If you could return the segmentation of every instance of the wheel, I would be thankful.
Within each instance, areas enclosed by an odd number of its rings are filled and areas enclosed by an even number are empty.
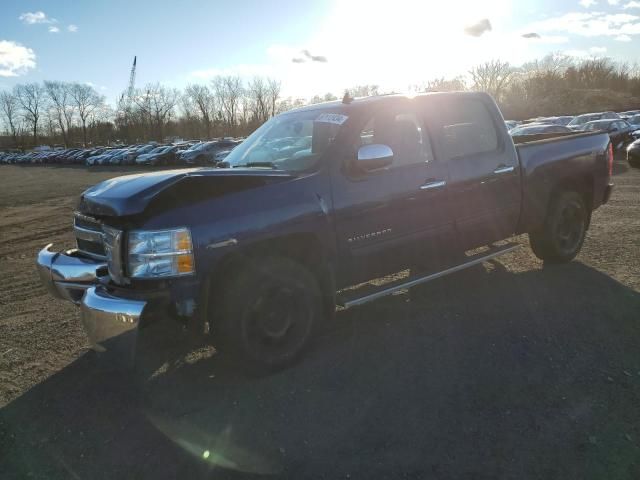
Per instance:
[[[530,245],[535,255],[546,262],[553,263],[565,263],[570,261],[579,253],[585,238],[590,219],[590,212],[585,203],[584,197],[576,192],[569,191],[561,193],[554,198],[550,206],[542,229],[529,233]]]
[[[315,278],[306,268],[294,261],[283,257],[271,257],[248,264],[239,271],[222,292],[219,328],[213,323],[217,340],[216,346],[221,357],[228,359],[247,373],[262,374],[282,369],[299,358],[309,343],[322,314],[321,291]]]

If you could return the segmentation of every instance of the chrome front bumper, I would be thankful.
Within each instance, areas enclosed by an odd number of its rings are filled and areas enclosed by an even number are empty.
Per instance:
[[[127,352],[125,356],[133,355],[138,326],[147,302],[122,298],[109,294],[102,283],[107,275],[107,263],[79,255],[75,249],[57,253],[50,250],[50,243],[37,256],[37,267],[42,282],[53,296],[72,302],[80,306],[81,320],[94,349],[98,351],[103,351],[116,342],[125,343]]]

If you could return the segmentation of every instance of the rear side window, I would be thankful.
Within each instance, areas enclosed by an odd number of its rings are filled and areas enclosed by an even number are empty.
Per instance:
[[[498,147],[498,139],[493,118],[482,101],[470,99],[452,102],[443,109],[442,136],[444,149],[448,158],[462,157],[495,151]]]

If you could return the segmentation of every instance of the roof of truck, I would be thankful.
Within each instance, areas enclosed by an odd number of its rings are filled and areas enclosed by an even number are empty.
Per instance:
[[[481,92],[459,92],[433,92],[414,94],[389,94],[352,98],[348,103],[341,100],[319,103],[296,108],[284,113],[330,109],[334,109],[349,108],[353,106],[359,106],[380,103],[392,102],[405,99],[423,98],[437,96],[485,96],[488,94]]]

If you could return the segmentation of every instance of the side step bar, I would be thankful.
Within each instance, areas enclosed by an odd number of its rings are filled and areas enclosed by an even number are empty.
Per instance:
[[[466,262],[437,272],[426,274],[419,274],[415,276],[404,279],[398,284],[394,284],[385,288],[384,286],[379,290],[367,295],[350,299],[339,295],[337,301],[337,305],[346,309],[355,306],[363,304],[394,293],[399,290],[408,288],[431,281],[449,274],[457,272],[510,252],[521,246],[521,244],[511,243],[504,245],[492,247],[488,250],[468,257]]]

